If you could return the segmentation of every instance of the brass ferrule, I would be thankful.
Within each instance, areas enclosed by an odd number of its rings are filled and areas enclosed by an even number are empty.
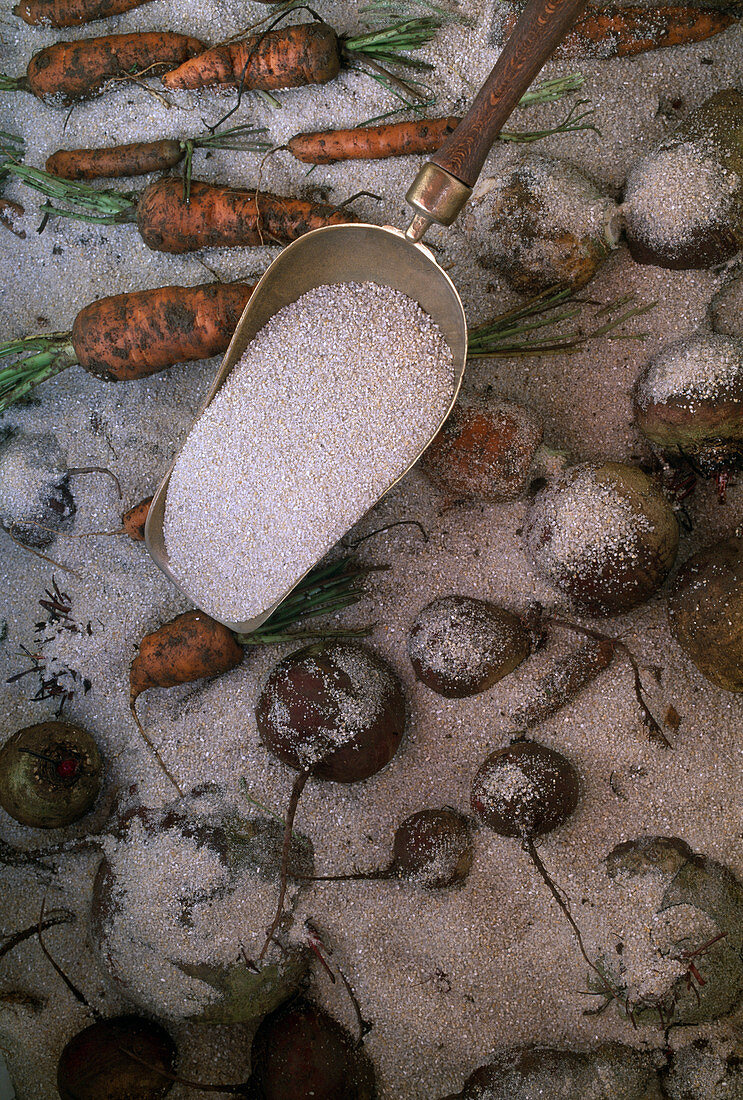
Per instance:
[[[472,193],[473,189],[434,163],[428,162],[422,167],[408,191],[406,197],[407,202],[412,206],[418,216],[445,226],[451,225]]]

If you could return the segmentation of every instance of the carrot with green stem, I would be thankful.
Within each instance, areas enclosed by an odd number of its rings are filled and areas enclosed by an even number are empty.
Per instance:
[[[208,247],[258,246],[277,243],[286,244],[311,230],[325,226],[352,223],[359,220],[342,208],[325,203],[282,197],[270,193],[217,185],[195,180],[190,182],[190,192],[182,180],[171,177],[155,181],[138,193],[93,189],[77,182],[60,179],[37,169],[12,163],[7,169],[25,183],[50,198],[70,204],[63,207],[45,203],[40,208],[45,217],[60,216],[101,224],[136,224],[143,241],[152,250],[179,254]]]
[[[27,91],[49,105],[66,106],[97,93],[111,80],[134,79],[139,75],[158,76],[205,50],[204,44],[195,38],[177,33],[151,31],[106,36],[80,40],[60,42],[41,50],[32,57],[23,76],[11,77],[0,74],[0,91]]]
[[[191,287],[169,286],[105,297],[86,306],[78,314],[70,331],[23,337],[0,344],[0,413],[44,382],[69,367],[77,364],[94,376],[107,381],[127,381],[148,376],[178,363],[207,358],[226,350],[254,287],[242,283],[211,283]]]
[[[381,159],[396,156],[433,153],[439,149],[448,135],[454,130],[461,120],[459,115],[433,118],[417,118],[411,120],[374,126],[366,124],[348,129],[303,132],[292,137],[285,147],[297,159],[306,163],[323,164],[359,159]],[[586,121],[593,113],[592,108],[579,114],[579,108],[589,101],[582,100],[573,106],[564,120],[555,127],[534,131],[502,131],[498,140],[511,142],[530,143],[554,134],[596,129],[592,122]],[[546,81],[524,96],[520,105],[524,107],[553,101],[583,85],[583,77],[577,73],[567,77]]]
[[[188,60],[163,76],[162,82],[168,89],[199,89],[207,87],[234,87],[242,91],[257,90],[269,91],[325,83],[335,78],[343,66],[366,68],[375,78],[393,89],[402,87],[416,99],[420,95],[411,85],[399,80],[389,66],[399,66],[411,70],[431,70],[427,62],[406,56],[407,52],[419,48],[430,40],[449,14],[436,8],[431,15],[394,22],[389,25],[354,36],[338,36],[333,28],[321,21],[290,25],[224,42]]]
[[[46,161],[46,171],[54,176],[75,181],[141,175],[158,171],[166,171],[183,163],[187,194],[190,190],[193,154],[196,149],[222,149],[238,151],[267,152],[271,144],[259,136],[266,133],[266,128],[242,124],[222,131],[212,128],[192,138],[180,139],[162,139],[153,141],[132,143],[113,147],[89,148],[55,151]]]

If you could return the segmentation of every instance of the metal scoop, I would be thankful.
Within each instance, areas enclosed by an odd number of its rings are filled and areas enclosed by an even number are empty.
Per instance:
[[[436,430],[442,426],[457,397],[466,363],[467,329],[463,306],[454,285],[421,241],[430,224],[451,225],[469,197],[491,147],[512,110],[585,5],[586,0],[531,0],[464,119],[431,160],[423,166],[405,197],[416,212],[407,230],[361,224],[328,227],[310,232],[285,248],[264,274],[247,305],[199,416],[214,397],[254,336],[276,312],[318,285],[366,281],[389,286],[417,301],[438,327],[452,350],[455,382],[449,407]],[[171,570],[163,532],[166,495],[175,459],[152,500],[145,529],[146,546],[157,565],[192,602],[196,602],[182,581]],[[304,577],[298,575],[290,588],[259,615],[245,621],[224,623],[236,632],[249,633],[261,625]],[[427,438],[413,462],[391,482],[386,492],[408,471],[432,440]]]

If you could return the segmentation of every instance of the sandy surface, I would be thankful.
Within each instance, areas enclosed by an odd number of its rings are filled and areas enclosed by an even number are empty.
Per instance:
[[[586,1016],[586,972],[569,929],[517,844],[483,829],[477,831],[475,865],[463,889],[438,895],[389,882],[315,886],[303,906],[332,945],[373,1026],[367,1040],[384,1100],[425,1100],[449,1093],[498,1046],[530,1041],[582,1046],[610,1037],[645,1049],[661,1045],[661,1031],[633,1028],[617,1011]],[[321,872],[386,863],[395,825],[419,807],[450,804],[467,811],[472,777],[486,754],[509,740],[508,715],[553,649],[528,661],[493,689],[467,700],[445,700],[414,681],[406,651],[408,628],[422,606],[436,596],[459,592],[523,611],[534,600],[565,610],[559,595],[536,575],[521,544],[524,504],[454,506],[414,470],[356,527],[356,537],[399,519],[416,519],[427,531],[401,526],[363,543],[362,558],[392,567],[372,580],[366,599],[342,621],[377,624],[369,644],[392,664],[403,681],[410,711],[406,737],[392,764],[370,781],[348,787],[311,781],[300,804],[296,826],[312,838]],[[661,668],[660,683],[647,676],[650,703],[659,719],[671,704],[682,718],[669,752],[649,743],[632,693],[630,669],[619,662],[533,735],[571,758],[581,777],[583,794],[576,815],[543,843],[541,855],[569,897],[590,949],[598,949],[613,915],[602,860],[615,843],[646,833],[675,835],[743,875],[743,842],[740,837],[741,699],[706,683],[669,637],[661,592],[648,605],[611,623],[645,664]],[[87,695],[78,686],[64,713],[96,735],[108,765],[107,795],[135,784],[145,805],[161,805],[172,793],[138,738],[127,707],[127,670],[139,638],[187,606],[139,546],[118,537],[58,540],[49,552],[79,577],[30,556],[4,536],[0,556],[0,618],[7,624],[0,651],[3,735],[53,715],[54,701],[31,702],[39,682],[32,675],[7,685],[38,645],[39,600],[54,578],[70,596],[79,633],[62,632],[43,651],[92,682]],[[635,265],[622,248],[608,260],[589,289],[602,302],[629,292],[658,307],[634,326],[646,339],[598,343],[571,357],[479,361],[468,368],[467,387],[491,386],[544,416],[547,441],[582,458],[641,459],[649,452],[632,423],[630,389],[648,357],[668,343],[704,328],[706,308],[722,279],[721,272],[673,272]],[[36,198],[26,191],[26,241],[2,234],[1,323],[3,338],[69,327],[78,309],[103,294],[210,278],[252,277],[263,270],[277,250],[268,248],[174,257],[148,252],[131,227],[101,228],[76,222],[51,222],[39,236]],[[4,424],[55,434],[71,466],[109,465],[122,481],[125,507],[152,492],[182,439],[218,365],[216,360],[180,367],[142,382],[107,386],[75,367],[42,388],[36,402],[5,413]],[[550,139],[536,148],[566,157],[617,194],[631,165],[687,111],[716,90],[740,83],[743,34],[736,26],[710,42],[629,60],[548,66],[548,75],[582,71],[601,133]],[[293,776],[260,745],[252,711],[263,680],[287,647],[253,652],[238,670],[213,682],[152,693],[141,702],[142,718],[184,789],[206,780],[221,783],[239,801],[243,776],[253,797],[282,814]],[[133,86],[77,107],[68,118],[23,94],[0,96],[0,128],[24,133],[28,164],[40,166],[55,148],[197,132],[234,103],[230,96],[171,95],[172,107]],[[0,1002],[0,1043],[21,1100],[52,1098],[57,1057],[64,1042],[89,1021],[31,940],[0,962],[0,993],[22,990],[43,1001],[38,1009]],[[49,932],[46,942],[90,1000],[108,1014],[126,1008],[85,941],[96,855],[61,860],[58,874],[43,883],[29,871],[6,870],[0,896],[0,928],[9,933],[36,921],[41,903],[73,909],[79,920]],[[418,165],[412,159],[307,170],[279,152],[263,165],[262,186],[288,194],[321,192],[339,200],[366,188],[382,199],[360,198],[355,209],[371,221],[405,224],[404,192]],[[278,111],[247,96],[235,118],[267,125],[277,145],[299,130],[360,121],[394,107],[392,98],[367,77],[349,73],[324,88],[282,93]],[[81,36],[141,28],[174,28],[215,41],[265,13],[258,3],[159,1],[81,32]],[[494,62],[489,16],[478,16],[471,27],[442,30],[429,50],[441,112],[459,108]],[[477,261],[457,227],[429,233],[474,322],[492,315],[515,300]],[[183,1072],[211,1080],[240,1080],[247,1066],[247,1030],[177,1026]],[[682,534],[679,561],[741,523],[742,487],[734,486],[724,507],[704,484],[686,504],[694,529]],[[121,505],[106,477],[75,477],[76,533],[117,528]],[[0,31],[3,71],[19,73],[34,50],[75,33],[30,29],[6,13]],[[252,186],[258,181],[259,156],[220,152],[196,162],[196,176]],[[0,838],[26,848],[61,836],[21,828],[0,810]],[[312,979],[312,994],[350,1025],[350,1009],[320,971]],[[322,14],[342,31],[357,25],[354,10],[333,3]],[[563,104],[530,113],[534,127],[563,116]],[[489,166],[519,153],[498,147]],[[92,826],[86,820],[63,835],[82,835]],[[700,1032],[687,1029],[670,1040],[679,1044]],[[177,1086],[173,1100],[199,1094]],[[704,1033],[727,1035],[724,1021]]]

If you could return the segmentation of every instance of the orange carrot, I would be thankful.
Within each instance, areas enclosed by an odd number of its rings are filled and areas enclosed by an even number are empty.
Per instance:
[[[240,283],[225,284],[214,283],[191,287],[168,286],[150,290],[105,297],[83,308],[74,321],[72,331],[30,337],[0,345],[0,358],[16,358],[14,365],[0,369],[0,412],[44,381],[69,366],[78,364],[98,378],[113,381],[126,381],[144,377],[178,363],[210,357],[225,351],[254,287]]]
[[[553,55],[554,59],[594,58],[604,59],[631,56],[651,50],[703,41],[721,32],[738,19],[735,15],[721,10],[711,11],[689,6],[674,5],[648,8],[636,6],[621,7],[615,6],[601,10],[592,8],[573,26]],[[509,15],[503,26],[504,39],[510,33],[517,20],[517,13]]]
[[[28,24],[59,28],[77,26],[100,19],[108,18],[126,12],[147,2],[147,0],[21,0],[12,11]]]
[[[122,532],[134,541],[144,541],[144,530],[150,507],[153,497],[149,496],[125,512],[122,517]]]
[[[422,119],[372,126],[362,126],[354,128],[300,133],[291,138],[287,144],[289,151],[299,160],[307,163],[324,164],[353,159],[380,159],[395,156],[430,153],[439,149],[444,140],[456,127],[461,120],[455,115],[442,118]]]
[[[165,139],[157,141],[133,143],[109,148],[87,148],[55,151],[46,161],[46,171],[61,178],[77,180],[145,174],[156,171],[165,171],[177,165],[185,155],[184,143],[174,139]]]
[[[355,217],[332,205],[278,196],[268,193],[242,190],[195,181],[191,185],[190,201],[185,201],[183,183],[177,178],[166,178],[149,185],[142,194],[137,205],[136,216],[138,229],[146,245],[153,250],[180,253],[208,247],[252,246],[275,243],[285,244],[314,229],[323,226],[357,222]]]
[[[260,136],[265,133],[265,128],[257,128],[247,124],[241,124],[223,130],[216,128],[192,137],[181,139],[164,139],[107,147],[58,150],[47,159],[45,171],[57,177],[74,180],[140,175],[158,171],[167,171],[184,161],[185,175],[190,185],[192,157],[195,149],[224,149],[265,152],[271,145]]]
[[[159,75],[203,51],[205,45],[195,38],[168,32],[142,32],[56,43],[36,53],[28,64],[25,77],[0,79],[0,90],[28,90],[38,98],[51,104],[67,105],[98,92],[109,80],[134,77],[140,74]]]
[[[216,85],[268,90],[328,82],[339,74],[341,57],[337,34],[328,24],[315,22],[288,26],[261,34],[252,35],[239,41],[216,46],[185,62],[162,78],[163,85],[171,89],[193,89]]]

